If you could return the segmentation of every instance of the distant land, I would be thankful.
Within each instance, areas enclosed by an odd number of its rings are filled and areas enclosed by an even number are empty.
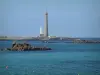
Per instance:
[[[49,37],[51,36],[47,37],[38,37],[40,36],[36,37],[11,37],[4,36],[0,37],[1,42],[2,41],[7,40],[17,41],[15,40],[29,41],[27,40],[38,41],[49,41],[47,40],[54,41],[68,41],[65,43],[69,42],[78,43],[100,43],[100,38],[79,38],[65,37],[59,37],[53,36]]]

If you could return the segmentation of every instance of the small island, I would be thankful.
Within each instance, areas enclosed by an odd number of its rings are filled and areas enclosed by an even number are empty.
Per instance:
[[[3,50],[16,51],[38,51],[51,50],[51,48],[46,47],[42,46],[44,47],[31,46],[30,44],[26,43],[21,44],[19,43],[13,42],[15,43],[13,43],[11,48],[6,48],[1,50],[3,51]]]

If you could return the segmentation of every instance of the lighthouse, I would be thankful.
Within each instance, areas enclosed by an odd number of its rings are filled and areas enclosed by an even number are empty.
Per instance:
[[[43,37],[44,36],[43,31],[41,25],[40,27],[40,37]]]
[[[44,37],[48,37],[48,12],[46,12],[45,15],[45,19],[44,30]]]

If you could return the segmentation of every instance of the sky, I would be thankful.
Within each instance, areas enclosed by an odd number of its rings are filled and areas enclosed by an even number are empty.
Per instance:
[[[49,35],[54,36],[58,36],[75,37],[100,37],[100,0],[0,0],[0,36],[38,36],[40,32],[40,26],[44,27],[44,20],[46,9],[48,12],[48,19],[49,31]]]

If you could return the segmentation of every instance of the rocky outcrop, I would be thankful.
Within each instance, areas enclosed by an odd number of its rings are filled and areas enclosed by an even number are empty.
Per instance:
[[[13,51],[34,51],[41,50],[42,51],[47,50],[51,50],[51,48],[45,47],[41,47],[31,46],[30,44],[26,43],[21,44],[19,43],[17,44],[16,42],[12,44],[12,48],[6,48],[6,50]]]

